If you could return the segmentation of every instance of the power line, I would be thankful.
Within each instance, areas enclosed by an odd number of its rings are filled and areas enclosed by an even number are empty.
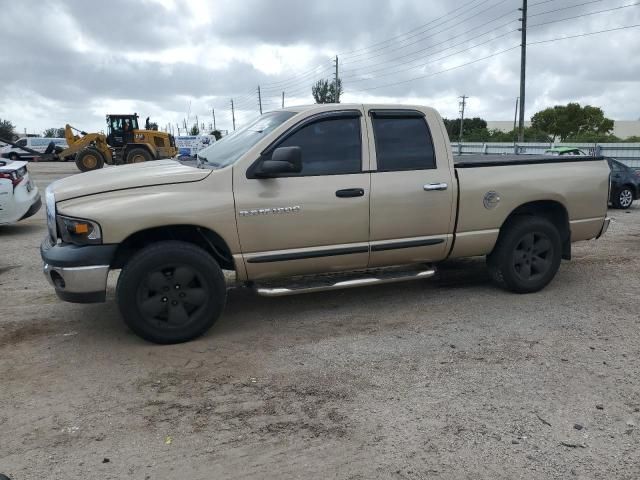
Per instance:
[[[602,10],[596,11],[574,16],[561,19],[553,20],[545,22],[529,25],[528,28],[530,28],[549,24],[556,23],[568,20],[571,20],[584,17],[618,10],[631,7],[640,6],[640,1],[639,3],[635,3]]]
[[[382,77],[408,71],[417,68],[426,66],[434,63],[471,50],[487,44],[511,34],[518,31],[518,29],[514,29],[485,41],[443,56],[422,64],[416,65],[406,68],[398,70],[393,70],[376,76],[378,77]],[[361,81],[370,80],[369,78],[361,78],[359,79],[351,80],[350,83]],[[435,53],[440,53],[450,49],[450,47]],[[357,76],[352,76],[350,77],[342,77],[346,79],[351,79]]]
[[[428,58],[436,54],[441,53],[463,44],[467,43],[472,40],[479,38],[490,33],[492,33],[512,23],[511,21],[496,28],[493,28],[474,37],[467,39],[430,54],[425,58]],[[359,75],[370,74],[387,69],[386,65],[385,67],[364,72]],[[503,37],[508,34],[518,30],[514,29],[499,36],[493,37],[490,41]],[[417,61],[419,59],[413,59],[409,61],[398,63],[397,66]],[[439,45],[447,41],[435,44],[420,51],[422,53],[434,46]],[[371,66],[382,65],[389,62],[380,62]],[[358,75],[351,75],[344,78],[353,78]],[[423,59],[424,57],[419,58]]]
[[[472,0],[467,3],[451,11],[446,13],[446,14],[431,21],[408,31],[389,38],[385,40],[361,48],[343,52],[338,53],[339,56],[347,56],[358,51],[367,50],[375,46],[386,43],[395,39],[402,37],[407,34],[425,27],[459,10],[464,8],[479,0]],[[489,0],[486,0],[484,3]]]
[[[556,0],[544,0],[532,4],[527,7],[530,8],[538,5],[545,4]]]
[[[423,75],[402,81],[361,89],[357,90],[360,92],[369,91],[409,83],[416,80],[427,78],[443,73],[464,67],[490,58],[495,57],[520,47],[520,45],[518,44],[483,57],[435,72],[425,75]]]
[[[598,3],[604,0],[591,0],[589,1],[577,4],[552,10],[550,10],[534,14],[528,15],[529,18],[537,16],[543,15],[560,11],[574,8],[594,3]]]
[[[635,24],[613,28],[592,32],[568,36],[560,37],[544,40],[529,42],[528,45],[534,45],[553,42],[558,41],[569,39],[589,36],[604,33],[622,30],[627,29],[640,27],[640,24]]]
[[[459,22],[441,30],[433,33],[427,37],[416,40],[407,44],[398,45],[392,48],[387,46],[372,50],[366,54],[353,55],[351,58],[347,57],[347,63],[350,64],[369,60],[372,58],[378,57],[403,48],[420,43],[427,38],[431,38],[434,36],[449,30],[463,24],[470,19],[488,11],[504,3],[509,0],[502,0],[490,7],[475,13]],[[514,12],[514,10],[510,10],[510,11],[499,17],[493,19],[489,24]],[[415,34],[406,38],[405,40],[425,33],[429,30],[416,34]],[[356,60],[352,59],[363,55],[367,55],[367,57]],[[382,50],[386,50],[385,52],[372,55],[372,53],[381,51]],[[474,27],[475,28],[480,28],[487,23]]]
[[[446,43],[456,38],[467,35],[471,31],[475,30],[477,28],[472,28],[461,34],[456,35],[448,39],[431,45],[426,47],[395,58],[393,59],[397,66],[413,62],[422,58],[399,62],[395,62],[396,60],[424,53],[426,51],[432,48]],[[469,41],[494,32],[501,29],[509,24],[513,23],[513,19],[497,27],[494,27],[482,33],[446,48],[434,53],[439,53],[441,52],[465,43]],[[388,61],[384,61],[375,63],[365,68],[373,67],[380,65],[386,65]],[[361,74],[368,74],[383,70],[381,69],[374,70],[365,72],[361,72]],[[346,69],[347,72],[358,71],[355,69]],[[386,71],[386,66],[382,69]],[[494,23],[492,21],[487,23]],[[482,26],[488,25],[486,23]]]

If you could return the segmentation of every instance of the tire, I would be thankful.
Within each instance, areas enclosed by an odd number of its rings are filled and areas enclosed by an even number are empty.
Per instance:
[[[633,202],[633,192],[631,188],[627,186],[624,186],[619,189],[615,191],[611,198],[611,202],[614,208],[619,209],[626,209],[630,208]]]
[[[126,161],[127,164],[132,163],[137,163],[149,161],[153,159],[153,158],[148,150],[144,148],[133,148],[127,152]]]
[[[224,276],[219,265],[206,251],[192,244],[179,241],[163,241],[145,248],[136,254],[122,269],[117,285],[117,302],[124,321],[137,335],[150,342],[161,344],[173,344],[189,341],[208,331],[222,313],[226,299],[226,286]]]
[[[104,165],[105,160],[101,152],[94,148],[85,148],[76,154],[75,162],[77,167],[81,172],[85,172],[102,168]]]
[[[16,161],[20,159],[20,157],[17,153],[13,152],[9,154],[9,159],[13,161]]]
[[[516,293],[530,293],[539,291],[552,281],[558,270],[561,262],[562,243],[560,234],[555,225],[545,218],[533,216],[518,216],[508,222],[502,229],[495,248],[487,258],[487,262],[490,274],[493,280],[503,288]]]

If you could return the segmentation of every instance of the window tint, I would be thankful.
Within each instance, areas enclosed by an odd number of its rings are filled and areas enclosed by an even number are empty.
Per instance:
[[[302,151],[302,172],[297,176],[314,175],[326,175],[356,173],[361,172],[361,145],[360,118],[338,118],[318,121],[303,127],[276,146],[278,147],[299,146]]]
[[[374,118],[373,123],[377,157],[377,167],[378,171],[431,169],[436,168],[434,150],[431,138],[426,122],[423,118]]]
[[[27,144],[27,140],[26,138],[25,139],[21,139],[15,143],[17,144],[15,145],[22,146],[26,146]]]

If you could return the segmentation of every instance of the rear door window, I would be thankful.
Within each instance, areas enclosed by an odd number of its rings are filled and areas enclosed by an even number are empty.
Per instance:
[[[435,154],[432,139],[425,118],[420,115],[411,116],[400,115],[395,117],[391,114],[380,113],[372,115],[372,121],[376,148],[377,166],[378,171],[392,171],[436,169]]]

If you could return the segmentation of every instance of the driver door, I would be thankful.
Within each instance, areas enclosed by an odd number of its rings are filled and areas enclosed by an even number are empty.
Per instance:
[[[253,280],[306,273],[342,271],[365,268],[368,262],[369,210],[369,193],[370,187],[369,154],[361,109],[351,109],[346,111],[321,113],[305,118],[273,143],[250,168],[234,168],[234,190],[238,231],[248,278]],[[270,159],[274,148],[298,146],[302,152],[302,172],[293,174],[289,173],[272,178],[256,178],[251,173],[258,162]]]

